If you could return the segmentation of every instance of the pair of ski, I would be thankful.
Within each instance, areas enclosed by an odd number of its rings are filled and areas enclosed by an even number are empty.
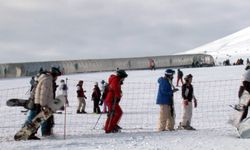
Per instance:
[[[54,99],[49,102],[48,106],[43,108],[32,120],[30,123],[26,123],[15,135],[14,138],[16,141],[23,140],[28,140],[31,135],[35,133],[40,126],[41,123],[45,121],[52,116],[52,114],[59,110],[64,106],[65,100],[65,96],[61,95],[59,95]],[[28,106],[30,102],[29,101],[31,100],[19,99],[13,98],[15,99],[10,99],[6,102],[7,106],[13,107],[20,106],[24,107],[25,108],[30,109],[30,107]]]

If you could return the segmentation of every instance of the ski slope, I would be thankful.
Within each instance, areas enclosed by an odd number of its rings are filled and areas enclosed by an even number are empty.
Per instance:
[[[194,49],[183,52],[182,54],[195,54],[200,53],[205,54],[209,54],[213,56],[216,64],[222,64],[223,60],[229,59],[231,63],[233,63],[237,61],[237,59],[242,58],[246,61],[247,57],[248,58],[250,59],[250,26],[246,28],[241,30],[237,32],[215,41],[201,46]]]
[[[68,114],[67,133],[66,139],[64,139],[63,130],[63,126],[64,114],[56,115],[55,136],[42,138],[40,141],[13,141],[14,132],[19,129],[24,121],[25,115],[15,114],[20,112],[13,108],[4,106],[5,100],[1,98],[0,113],[0,129],[1,133],[0,140],[0,149],[16,150],[17,149],[23,150],[30,149],[42,150],[46,149],[55,150],[95,150],[115,149],[120,150],[132,149],[141,150],[150,149],[165,150],[170,149],[181,150],[185,149],[196,150],[220,150],[224,149],[231,150],[244,150],[249,149],[250,143],[248,139],[240,139],[237,134],[236,130],[231,126],[226,123],[232,112],[228,105],[237,102],[237,92],[240,82],[241,75],[244,71],[244,66],[228,66],[226,67],[192,68],[185,68],[181,69],[185,75],[190,73],[194,75],[193,83],[196,96],[198,100],[198,108],[193,111],[193,126],[197,128],[197,131],[187,131],[181,130],[170,132],[157,132],[157,123],[159,115],[159,106],[155,104],[155,97],[157,90],[157,79],[164,74],[165,69],[160,69],[155,71],[143,70],[128,71],[129,77],[124,81],[123,90],[124,96],[121,103],[124,114],[120,124],[124,129],[121,133],[111,134],[105,134],[102,128],[106,117],[104,114],[99,121],[96,129],[92,128],[96,122],[99,115],[92,114],[80,115],[75,115],[76,106],[75,89],[75,83],[80,79],[84,79],[88,97],[87,104],[87,112],[91,112],[92,108],[90,98],[92,84],[96,81],[100,81],[103,79],[107,79],[112,72],[78,74],[72,75],[62,76],[57,80],[68,78],[70,107],[66,108]],[[146,95],[138,95],[138,100],[148,94],[151,99],[146,103],[142,103],[145,107],[138,106],[138,110],[134,111],[134,106],[128,103],[134,104],[129,97],[132,91],[147,89],[147,85],[151,85],[153,90],[144,92],[137,92]],[[20,86],[29,87],[29,78],[21,78],[17,79],[6,79],[0,80],[0,89],[22,87]],[[181,98],[177,95],[181,94],[177,92],[175,96],[175,105],[177,113],[176,128],[179,121],[180,115]],[[128,85],[137,85],[143,83],[144,87],[137,88],[130,90]],[[8,127],[13,126],[12,132],[3,129]],[[216,99],[217,91],[221,95],[226,95]],[[129,116],[135,115],[136,118],[128,119]],[[138,129],[134,124],[141,125]],[[217,84],[225,82],[231,84]],[[145,118],[148,118],[147,122],[143,122]],[[213,101],[218,101],[215,106]],[[205,88],[203,83],[207,83]],[[218,106],[220,100],[222,104]],[[219,126],[215,126],[217,121]],[[21,92],[27,91],[27,88]],[[6,121],[7,118],[12,121]],[[13,98],[16,95],[12,94]],[[141,103],[134,103],[140,105]]]

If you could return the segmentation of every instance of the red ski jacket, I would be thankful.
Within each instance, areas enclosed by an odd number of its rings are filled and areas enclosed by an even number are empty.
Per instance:
[[[117,101],[118,99],[118,103],[121,97],[121,84],[120,82],[121,78],[115,75],[111,75],[109,78],[109,87],[107,95],[105,101],[108,103],[112,103],[112,101],[116,98]]]

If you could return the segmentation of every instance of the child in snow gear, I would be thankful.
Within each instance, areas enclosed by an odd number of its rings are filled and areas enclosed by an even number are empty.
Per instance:
[[[109,111],[107,121],[106,119],[105,128],[104,126],[105,133],[113,133],[118,132],[120,128],[118,125],[119,122],[122,116],[122,110],[119,104],[122,95],[121,86],[123,83],[124,79],[128,76],[126,72],[124,70],[120,70],[120,69],[116,71],[116,75],[114,75],[112,74],[109,78],[109,89],[105,100],[107,104],[108,108]]]
[[[174,92],[178,91],[178,89],[174,88],[174,86],[172,84],[173,76],[175,72],[175,71],[171,69],[167,69],[165,72],[165,76],[158,79],[159,86],[158,91],[156,103],[160,105],[160,111],[159,124],[158,131],[164,131],[168,130],[170,131],[174,130],[175,118],[174,107],[174,103],[173,96]]]
[[[66,106],[69,106],[68,98],[68,94],[67,90],[68,92],[68,87],[66,83],[65,84],[65,80],[62,79],[60,82],[59,88],[60,94],[64,95],[65,97],[66,103],[65,101]]]
[[[191,83],[192,83],[193,76],[190,74],[183,79],[185,79],[185,83],[182,87],[182,96],[183,100],[182,107],[182,120],[179,125],[178,128],[179,129],[194,130],[196,129],[191,126],[192,110],[192,101],[194,98],[194,106],[196,109],[197,105],[197,101],[194,95],[194,91],[193,87]]]
[[[85,110],[86,104],[85,98],[86,99],[88,98],[85,96],[85,92],[87,91],[83,90],[83,82],[84,81],[80,80],[77,85],[77,93],[78,105],[77,112],[78,114],[85,113],[87,112]]]
[[[100,112],[99,103],[101,95],[100,89],[99,89],[97,81],[94,86],[93,92],[92,95],[92,99],[94,104],[93,107],[93,112],[99,114],[100,114],[101,110]]]

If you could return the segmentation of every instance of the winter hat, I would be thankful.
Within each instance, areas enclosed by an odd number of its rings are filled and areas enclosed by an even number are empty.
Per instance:
[[[82,81],[84,80],[79,80],[78,84],[79,82],[79,84],[84,82]]]
[[[124,71],[126,70],[117,70],[116,72],[117,76],[122,77],[120,78],[125,78],[129,75]]]
[[[165,75],[171,75],[175,74],[175,71],[171,69],[167,69],[165,72]]]
[[[59,68],[55,67],[52,67],[51,69],[51,73],[53,77],[59,76],[62,75],[62,74]]]
[[[101,84],[104,84],[106,82],[103,80],[102,79]]]
[[[188,74],[187,77],[186,75],[184,79],[187,80],[193,77],[192,74]]]
[[[98,85],[98,81],[97,83],[96,81],[94,85]]]
[[[62,80],[59,81],[62,83],[66,82],[62,79]]]
[[[248,69],[242,76],[242,81],[245,81],[250,82],[250,70]]]

